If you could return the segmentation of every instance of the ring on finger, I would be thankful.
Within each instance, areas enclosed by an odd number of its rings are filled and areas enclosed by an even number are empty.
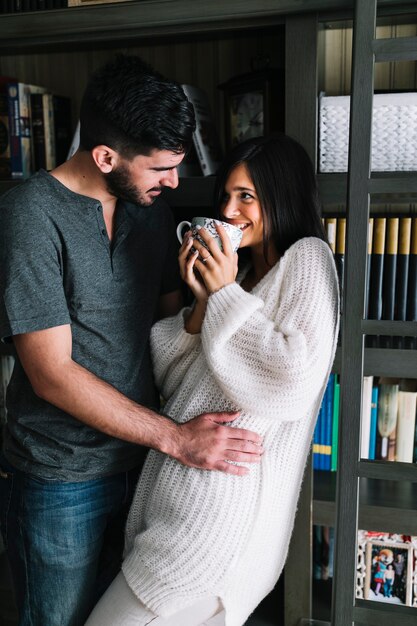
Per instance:
[[[203,257],[200,252],[200,256],[203,263],[205,263],[210,259],[212,255],[209,253],[204,257]]]

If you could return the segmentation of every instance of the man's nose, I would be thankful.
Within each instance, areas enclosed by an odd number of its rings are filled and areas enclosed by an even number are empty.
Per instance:
[[[176,188],[178,185],[179,181],[177,168],[175,168],[171,170],[168,170],[161,181],[162,185],[172,188]]]

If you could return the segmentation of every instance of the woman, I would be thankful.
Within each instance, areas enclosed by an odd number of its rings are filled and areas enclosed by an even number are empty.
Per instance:
[[[305,151],[298,143],[283,134],[250,140],[236,147],[224,164],[217,180],[217,205],[221,219],[243,229],[241,248],[248,249],[248,257],[237,277],[237,263],[223,228],[218,227],[224,251],[203,230],[199,231],[209,250],[187,237],[178,255],[182,276],[196,298],[194,306],[156,324],[151,335],[156,382],[167,401],[165,412],[180,423],[203,411],[241,411],[234,425],[254,430],[263,436],[264,455],[259,465],[251,466],[244,477],[187,468],[158,452],[150,452],[141,477],[127,523],[125,559],[121,572],[93,613],[87,625],[143,624],[178,626],[196,626],[207,623],[241,626],[262,598],[274,587],[285,561],[305,464],[317,415],[333,361],[338,331],[338,287],[333,258],[322,228],[316,184],[312,165]],[[224,461],[233,462],[232,454]]]

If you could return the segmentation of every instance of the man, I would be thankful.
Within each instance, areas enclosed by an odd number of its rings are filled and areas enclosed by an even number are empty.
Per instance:
[[[146,450],[143,446],[154,447],[193,467],[244,475],[247,469],[227,461],[258,462],[261,451],[259,435],[222,425],[237,416],[228,414],[204,414],[181,426],[158,413],[158,396],[154,388],[148,344],[150,328],[157,312],[161,316],[177,313],[181,304],[172,218],[169,209],[157,198],[164,187],[177,187],[177,169],[191,140],[194,124],[193,110],[179,86],[165,79],[135,57],[120,56],[95,73],[87,86],[80,109],[80,148],[73,158],[49,173],[42,171],[3,196],[0,202],[0,331],[2,340],[13,340],[18,358],[8,392],[8,422],[5,434],[1,477],[3,533],[13,574],[21,626],[69,626],[83,624],[92,605],[117,571],[121,549],[116,547],[116,555],[108,555],[106,533],[121,532],[135,481]]]

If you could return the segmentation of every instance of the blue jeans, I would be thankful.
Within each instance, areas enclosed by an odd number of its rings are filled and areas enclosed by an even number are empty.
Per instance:
[[[69,483],[40,479],[20,472],[0,458],[0,502],[1,528],[11,567],[19,616],[19,626],[82,626],[93,607],[119,570],[122,558],[124,526],[140,468],[101,479]]]

